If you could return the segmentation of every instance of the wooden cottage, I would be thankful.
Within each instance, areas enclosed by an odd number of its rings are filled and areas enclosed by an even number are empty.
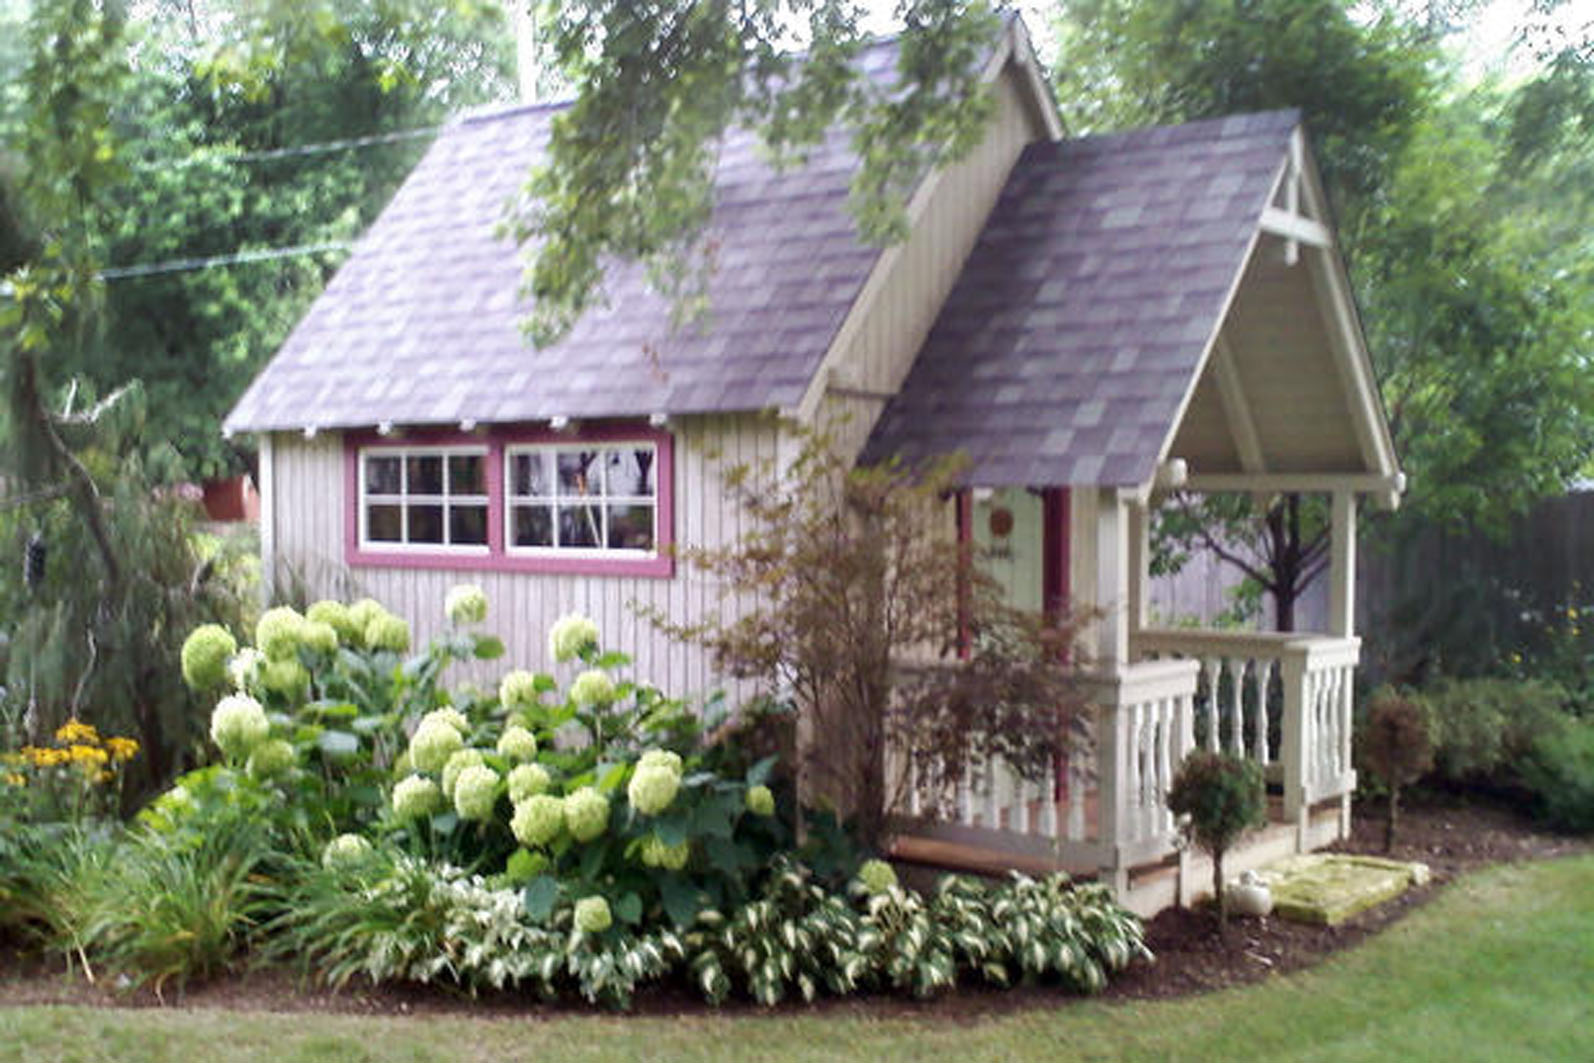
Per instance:
[[[718,545],[737,539],[743,519],[722,487],[727,468],[788,451],[769,410],[812,424],[845,412],[848,448],[865,460],[965,452],[971,459],[963,526],[995,550],[997,573],[1019,605],[1069,598],[1101,612],[1092,637],[1101,693],[1094,764],[1060,765],[1057,787],[1035,788],[1001,776],[977,780],[942,821],[904,807],[901,858],[1101,873],[1143,912],[1185,896],[1200,882],[1176,850],[1161,794],[1181,756],[1198,742],[1235,749],[1271,765],[1278,823],[1252,855],[1317,847],[1348,829],[1356,507],[1360,495],[1392,505],[1402,484],[1318,179],[1296,114],[1270,113],[1067,141],[1020,20],[1010,20],[983,73],[997,100],[984,141],[966,160],[926,176],[909,201],[910,236],[887,250],[859,244],[845,202],[856,161],[838,132],[797,169],[770,170],[748,134],[727,138],[709,233],[719,248],[703,327],[671,330],[670,309],[633,266],[610,271],[608,305],[587,313],[562,342],[537,350],[522,335],[521,256],[496,225],[545,143],[553,107],[523,107],[464,118],[444,131],[226,423],[259,439],[264,571],[320,594],[371,594],[408,617],[422,638],[436,630],[446,589],[465,578],[485,586],[516,664],[539,667],[550,623],[572,610],[589,614],[649,681],[684,696],[717,686],[706,659],[637,619],[635,602],[684,620],[720,606],[716,589],[671,559],[671,544]],[[1146,623],[1147,511],[1172,487],[1195,491],[1316,492],[1333,496],[1331,630],[1311,635],[1151,629]],[[895,51],[881,44],[861,57],[873,76],[890,76]]]

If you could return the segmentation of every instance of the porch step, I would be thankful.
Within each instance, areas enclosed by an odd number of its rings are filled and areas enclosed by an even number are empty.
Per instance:
[[[1063,871],[1076,878],[1095,878],[1098,869],[1092,867],[1068,866],[1063,862],[1043,857],[1006,851],[1000,849],[938,839],[907,835],[896,837],[887,852],[893,861],[936,869],[981,875],[1001,879],[1013,870],[1036,877]]]

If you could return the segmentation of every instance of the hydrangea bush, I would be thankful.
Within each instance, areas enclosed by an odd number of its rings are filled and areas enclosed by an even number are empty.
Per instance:
[[[672,976],[690,978],[711,1002],[738,991],[763,1002],[876,987],[926,994],[949,987],[970,970],[991,982],[1051,975],[1088,990],[1140,951],[1139,924],[1100,895],[1057,883],[992,890],[970,885],[928,899],[901,888],[889,864],[853,861],[828,885],[795,858],[792,836],[769,782],[774,757],[751,764],[704,741],[704,724],[683,704],[628,676],[628,659],[603,651],[597,626],[582,616],[564,617],[549,632],[553,675],[509,669],[485,692],[440,685],[449,662],[501,657],[498,640],[467,630],[483,622],[489,604],[479,587],[462,587],[447,595],[445,635],[407,657],[408,627],[370,600],[267,610],[247,646],[220,629],[196,632],[184,669],[219,695],[210,727],[219,762],[184,778],[144,813],[145,825],[161,831],[198,830],[215,808],[286,824],[300,863],[286,862],[280,915],[265,930],[272,949],[317,964],[333,982],[361,972],[376,980],[452,981],[470,988],[523,986],[621,1005],[642,982]]]

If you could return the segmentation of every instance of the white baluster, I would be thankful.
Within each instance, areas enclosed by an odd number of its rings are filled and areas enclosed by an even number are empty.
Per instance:
[[[1128,717],[1127,737],[1129,742],[1126,759],[1128,776],[1123,782],[1122,790],[1123,798],[1121,806],[1126,812],[1121,827],[1129,836],[1120,840],[1129,841],[1139,839],[1139,808],[1141,763],[1140,746],[1142,706],[1137,703],[1126,706],[1122,710]]]
[[[1247,661],[1242,658],[1226,658],[1230,674],[1230,694],[1227,715],[1229,728],[1228,751],[1235,756],[1244,756],[1243,737],[1242,698]]]
[[[1156,811],[1155,831],[1160,835],[1166,835],[1172,827],[1171,816],[1165,804],[1166,790],[1172,778],[1173,762],[1172,748],[1178,723],[1177,718],[1176,698],[1165,698],[1158,702],[1158,729],[1156,782],[1152,799],[1152,806]]]
[[[1260,658],[1255,663],[1253,674],[1253,686],[1256,696],[1256,748],[1255,759],[1264,766],[1270,763],[1269,743],[1270,739],[1269,730],[1268,701],[1275,661],[1270,658]]]

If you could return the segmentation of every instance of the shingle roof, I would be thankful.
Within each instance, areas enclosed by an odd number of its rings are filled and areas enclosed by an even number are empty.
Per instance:
[[[1147,484],[1240,272],[1299,115],[1290,110],[1031,146],[1023,153],[902,389],[878,422],[865,454],[874,461],[894,455],[911,462],[963,450],[973,461],[966,478],[975,485]]]
[[[545,145],[555,107],[530,107],[460,120],[442,133],[326,289],[226,419],[228,430],[248,431],[476,421],[483,422],[759,409],[796,405],[880,252],[858,242],[846,199],[856,161],[844,134],[831,135],[802,166],[777,173],[761,159],[754,136],[734,131],[726,140],[716,181],[716,205],[706,237],[718,244],[717,269],[708,286],[710,314],[702,326],[671,330],[669,302],[647,290],[641,267],[612,268],[606,280],[610,305],[588,311],[564,340],[539,350],[521,332],[530,307],[518,296],[524,259],[509,239],[495,235],[507,201],[520,190]],[[894,45],[867,48],[860,58],[869,77],[887,77],[895,65]]]

